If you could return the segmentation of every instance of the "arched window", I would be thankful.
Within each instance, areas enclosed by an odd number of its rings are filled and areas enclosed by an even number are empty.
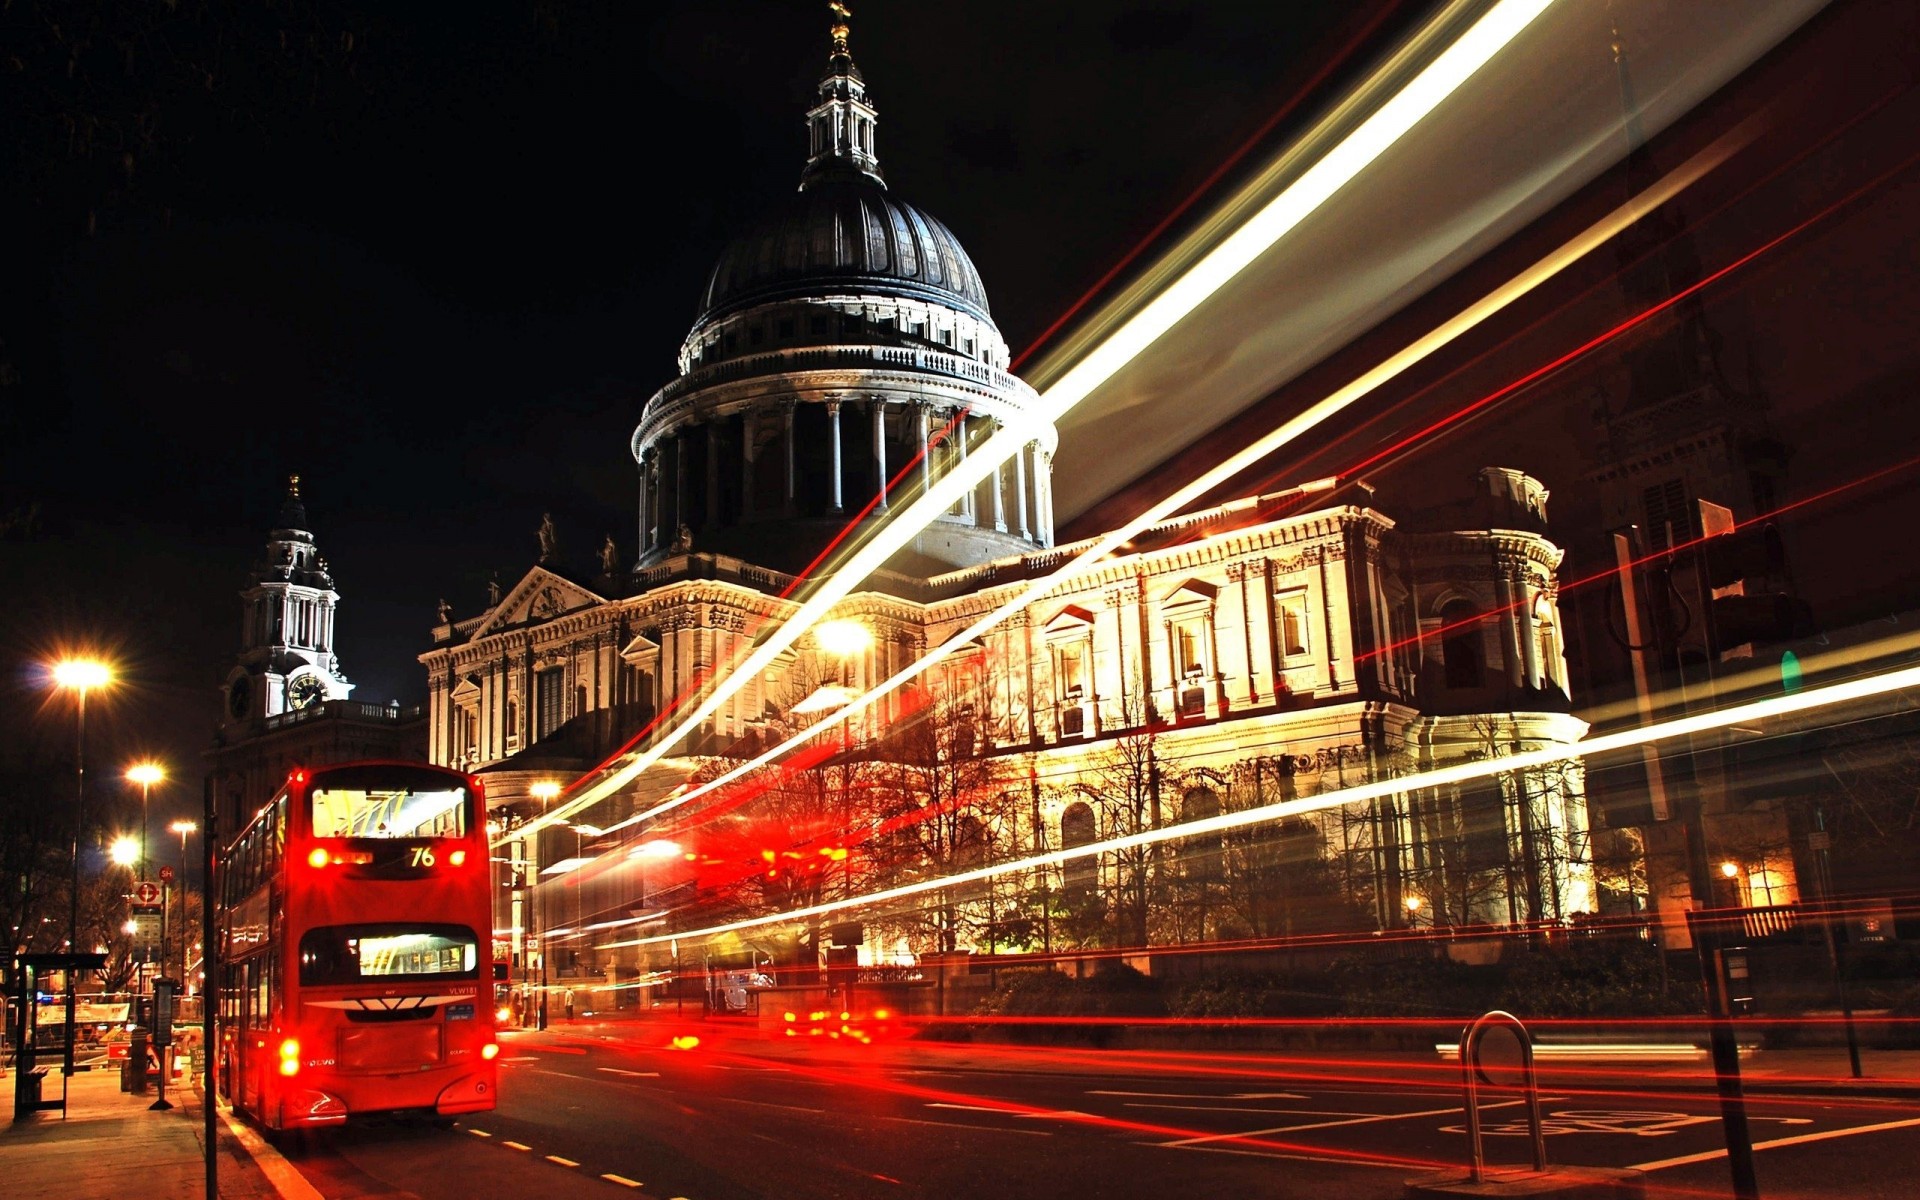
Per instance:
[[[1441,636],[1445,683],[1448,688],[1478,688],[1483,682],[1481,615],[1477,607],[1465,600],[1454,600],[1445,605],[1441,612]]]
[[[1097,839],[1097,821],[1092,807],[1083,800],[1068,806],[1061,815],[1061,843],[1063,848],[1071,848],[1088,844]],[[1096,856],[1090,855],[1068,860],[1064,866],[1065,881],[1069,890],[1087,890],[1094,886],[1097,876]]]
[[[1222,842],[1218,831],[1195,835],[1187,840],[1185,856],[1188,877],[1202,881],[1216,881],[1224,876],[1224,858]],[[1217,817],[1221,811],[1218,793],[1207,787],[1193,787],[1183,794],[1181,805],[1181,820],[1187,822]]]

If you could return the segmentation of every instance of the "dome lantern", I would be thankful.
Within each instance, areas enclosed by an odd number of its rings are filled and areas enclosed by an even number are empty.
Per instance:
[[[878,164],[876,138],[877,112],[867,100],[863,77],[851,58],[848,43],[850,9],[839,2],[828,5],[834,16],[831,29],[832,47],[826,72],[818,84],[818,103],[808,112],[809,156],[799,185],[802,192],[822,182],[864,180],[886,187]]]

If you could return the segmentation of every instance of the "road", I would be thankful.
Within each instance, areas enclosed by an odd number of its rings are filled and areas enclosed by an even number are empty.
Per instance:
[[[393,1123],[354,1126],[319,1137],[295,1163],[326,1197],[612,1196],[625,1192],[688,1200],[945,1197],[1224,1196],[1397,1198],[1407,1177],[1464,1161],[1466,1141],[1455,1069],[1435,1056],[1154,1054],[1024,1048],[796,1047],[709,1031],[693,1049],[672,1049],[658,1028],[626,1032],[508,1034],[499,1109],[443,1130]],[[1717,1107],[1709,1089],[1668,1090],[1608,1067],[1605,1077],[1571,1064],[1554,1067],[1542,1096],[1551,1162],[1648,1168],[1653,1185],[1715,1196],[1728,1190]],[[1905,1199],[1920,1168],[1920,1098],[1756,1093],[1753,1126],[1765,1196]],[[1521,1164],[1528,1155],[1524,1108],[1511,1092],[1486,1097],[1489,1161]]]

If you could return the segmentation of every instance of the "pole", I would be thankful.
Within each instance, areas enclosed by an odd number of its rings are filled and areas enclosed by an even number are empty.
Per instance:
[[[145,882],[150,876],[149,851],[149,813],[150,781],[142,779],[142,820],[140,849],[139,882]],[[138,968],[141,985],[136,991],[150,994],[154,973],[148,970],[148,964],[143,961]],[[163,889],[162,924],[160,958],[162,972],[166,961],[166,917],[165,894]]]
[[[203,853],[203,908],[201,928],[203,941],[202,1032],[203,1062],[203,1144],[205,1159],[205,1200],[218,1200],[218,1142],[215,1117],[217,1095],[215,1083],[216,1035],[216,1012],[220,995],[220,957],[214,937],[214,889],[216,816],[212,778],[208,776],[203,785],[203,823],[201,829]],[[183,855],[186,834],[182,833]]]
[[[1852,1077],[1858,1079],[1864,1077],[1857,1030],[1850,998],[1845,985],[1844,943],[1835,927],[1837,916],[1830,866],[1830,855],[1824,805],[1816,805],[1814,811],[1815,827],[1823,842],[1815,852],[1818,879],[1820,883],[1824,917],[1822,922],[1836,996],[1842,1011]]]
[[[79,928],[78,919],[80,880],[80,850],[81,832],[84,822],[84,766],[86,689],[82,687],[77,690],[76,808],[71,853],[70,905],[68,947],[69,955],[77,955],[79,951]],[[67,1079],[73,1075],[77,1035],[77,970],[70,959],[66,974],[66,1032],[63,1060],[63,1095]]]

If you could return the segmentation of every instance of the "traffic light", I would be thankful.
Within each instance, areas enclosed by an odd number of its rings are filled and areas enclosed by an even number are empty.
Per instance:
[[[1703,538],[1698,549],[1704,588],[1710,597],[1707,630],[1710,649],[1716,657],[1725,657],[1745,647],[1772,645],[1811,637],[1815,632],[1811,611],[1805,601],[1787,592],[1785,557],[1777,527],[1770,522],[1735,523],[1728,508],[1701,500]]]

